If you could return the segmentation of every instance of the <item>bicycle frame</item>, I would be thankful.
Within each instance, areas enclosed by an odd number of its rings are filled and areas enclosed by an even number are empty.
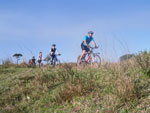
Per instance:
[[[56,53],[54,58],[51,57],[51,61],[50,59],[51,65],[55,65],[57,61],[58,61],[60,60],[56,57],[59,56],[61,56],[57,54]]]
[[[86,63],[87,63],[92,59],[91,55],[95,56],[94,57],[98,54],[101,54],[99,53],[93,53],[93,49],[95,48],[91,48],[91,50],[90,51],[86,53],[84,58]],[[88,58],[86,60],[85,58],[87,54],[88,56]]]
[[[77,66],[81,67],[79,66],[85,66],[85,64],[90,64],[91,66],[95,65],[96,67],[98,64],[98,67],[100,62],[101,64],[101,59],[99,55],[101,53],[95,53],[94,54],[93,49],[97,49],[95,48],[90,48],[90,51],[85,53],[85,55],[81,58],[83,59],[80,59],[81,55],[79,56],[78,57],[77,62]],[[98,47],[97,46],[97,48],[98,48]],[[87,57],[87,55],[88,55],[88,56]],[[97,59],[97,58],[98,58],[99,59]],[[98,63],[97,61],[98,60]]]
[[[86,59],[84,60],[88,63],[90,59],[92,59],[91,55],[88,55],[88,59]]]

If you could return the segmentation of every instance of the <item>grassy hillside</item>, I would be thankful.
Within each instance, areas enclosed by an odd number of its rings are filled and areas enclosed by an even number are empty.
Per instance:
[[[105,63],[98,69],[87,67],[83,69],[77,69],[74,65],[68,64],[63,64],[55,68],[50,67],[34,68],[30,68],[23,64],[17,66],[12,64],[6,63],[0,66],[0,112],[3,113],[59,113],[73,113],[77,112],[86,113],[149,113],[150,111],[150,56],[148,52],[143,52],[136,57],[126,61],[118,63]]]

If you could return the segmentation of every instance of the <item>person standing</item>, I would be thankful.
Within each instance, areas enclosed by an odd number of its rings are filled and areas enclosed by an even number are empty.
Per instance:
[[[41,67],[42,60],[44,59],[42,55],[42,52],[40,52],[38,58],[39,67]]]
[[[32,63],[33,67],[36,67],[36,60],[34,56],[32,58]]]

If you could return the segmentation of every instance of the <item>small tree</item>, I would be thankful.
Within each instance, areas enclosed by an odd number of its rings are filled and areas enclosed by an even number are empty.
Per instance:
[[[126,54],[120,57],[120,61],[124,61],[129,59],[135,56],[134,54]]]
[[[17,65],[18,63],[18,61],[21,59],[19,58],[23,56],[23,55],[19,53],[16,53],[12,56],[15,57],[16,57],[17,61]]]

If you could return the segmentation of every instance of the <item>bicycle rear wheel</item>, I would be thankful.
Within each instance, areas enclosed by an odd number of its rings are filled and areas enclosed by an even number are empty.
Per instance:
[[[77,61],[77,67],[81,68],[85,67],[85,62],[83,62],[80,58],[80,56],[78,56]]]
[[[101,66],[101,57],[98,55],[93,55],[91,62],[91,66],[94,67],[96,67],[97,68]]]

